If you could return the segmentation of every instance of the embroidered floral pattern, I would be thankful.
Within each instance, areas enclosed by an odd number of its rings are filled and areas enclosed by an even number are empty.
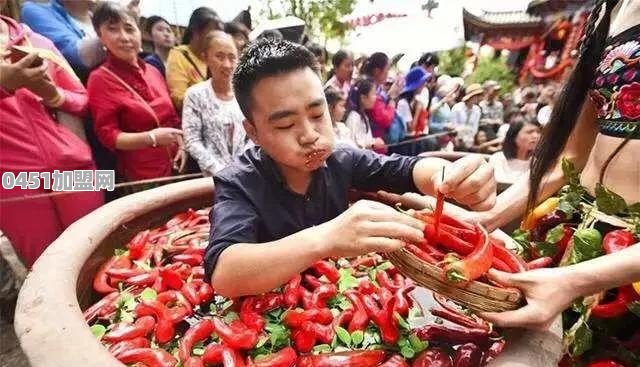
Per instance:
[[[619,136],[618,131],[622,128],[618,125],[630,125],[640,124],[640,32],[638,27],[634,27],[633,30],[626,31],[610,40],[609,46],[605,49],[605,53],[597,69],[592,88],[589,92],[589,96],[597,112],[600,123],[601,132],[608,135]]]

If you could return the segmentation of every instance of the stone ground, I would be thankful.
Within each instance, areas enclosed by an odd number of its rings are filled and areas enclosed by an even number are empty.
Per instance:
[[[7,320],[5,315],[0,315],[0,367],[29,367],[27,360],[21,349],[17,338],[15,334],[12,321]],[[15,254],[8,240],[0,234],[0,254],[12,270],[17,280],[16,285],[17,289],[26,275],[26,270]],[[14,302],[1,300],[0,301],[5,303],[1,305],[3,309],[5,308],[10,309],[12,314],[15,307]]]

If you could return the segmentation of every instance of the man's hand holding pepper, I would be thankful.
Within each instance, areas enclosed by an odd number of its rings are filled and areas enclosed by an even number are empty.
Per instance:
[[[403,247],[405,241],[418,243],[424,240],[424,223],[414,218],[401,213],[391,207],[377,202],[362,200],[354,204],[346,211],[334,219],[319,226],[320,236],[325,244],[324,256],[329,257],[335,256],[350,257],[373,252],[389,252],[397,250]]]

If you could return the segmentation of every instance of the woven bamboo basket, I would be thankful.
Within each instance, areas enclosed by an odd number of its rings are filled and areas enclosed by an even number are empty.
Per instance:
[[[402,274],[414,280],[417,284],[458,302],[468,307],[473,311],[486,312],[499,312],[517,309],[521,306],[524,300],[520,291],[513,288],[501,288],[477,281],[470,282],[461,287],[453,285],[444,280],[443,269],[425,262],[404,248],[387,254],[388,259],[395,265]]]

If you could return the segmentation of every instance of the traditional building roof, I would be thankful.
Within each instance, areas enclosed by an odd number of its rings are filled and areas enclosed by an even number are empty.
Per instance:
[[[541,17],[530,15],[523,11],[503,11],[499,12],[485,11],[478,15],[472,13],[463,8],[463,20],[465,35],[465,39],[469,40],[480,34],[493,36],[493,37],[505,35],[512,36],[523,36],[532,35],[544,31],[544,22]]]
[[[527,13],[532,15],[539,16],[543,16],[561,11],[569,11],[571,12],[577,10],[582,7],[591,5],[595,2],[592,0],[534,0],[529,3],[527,9]]]

